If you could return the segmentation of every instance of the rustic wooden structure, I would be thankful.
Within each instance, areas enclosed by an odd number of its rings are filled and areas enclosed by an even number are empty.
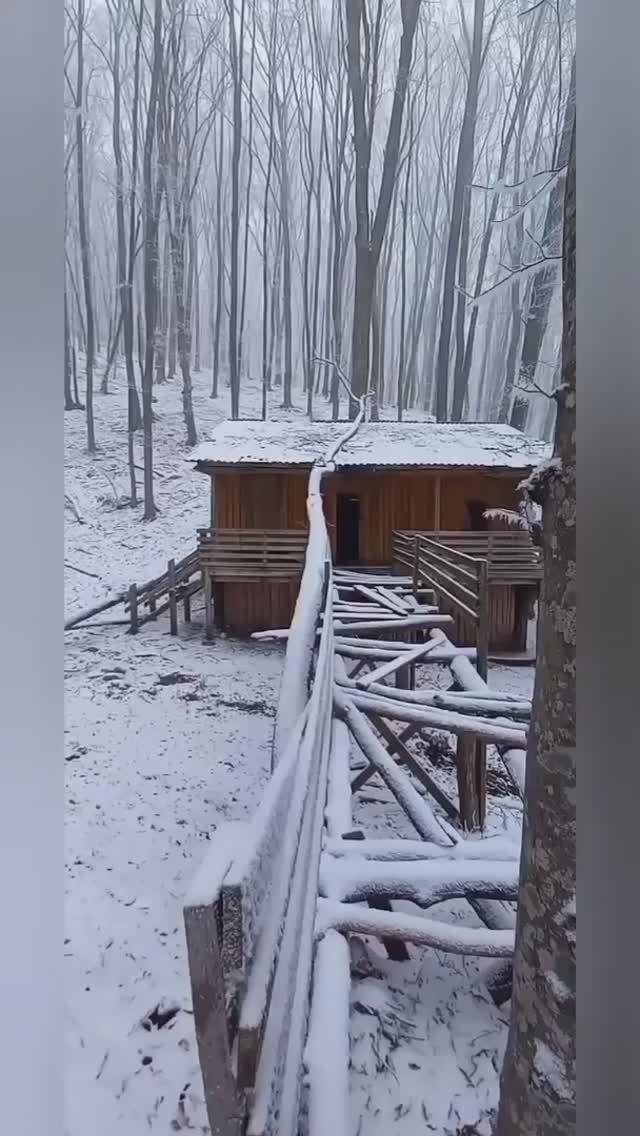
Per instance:
[[[134,583],[124,592],[79,613],[64,622],[64,631],[81,627],[128,626],[131,634],[137,634],[141,626],[156,619],[165,612],[169,612],[170,634],[178,635],[179,605],[182,604],[184,623],[191,623],[191,602],[193,597],[202,590],[203,582],[199,551],[197,548],[180,560],[170,559],[165,572],[141,585]],[[89,622],[96,615],[122,604],[125,618]]]
[[[546,456],[546,447],[511,428],[489,424],[403,423],[369,423],[344,446],[323,482],[324,510],[333,562],[337,565],[376,567],[400,563],[398,533],[447,534],[447,545],[455,547],[468,536],[485,540],[483,512],[487,508],[516,508],[519,482]],[[198,534],[204,583],[207,635],[213,634],[215,626],[238,635],[290,624],[303,567],[308,528],[306,494],[309,471],[341,429],[339,424],[323,422],[284,423],[246,421],[221,423],[211,439],[190,455],[198,470],[211,478],[211,527]],[[521,650],[524,604],[516,601],[514,588],[521,586],[507,579],[498,586],[495,570],[499,556],[492,549],[490,647]],[[501,534],[501,549],[513,545],[514,556],[521,546],[521,536],[513,530]],[[537,586],[537,576],[526,581],[527,588]],[[475,555],[469,544],[460,550]],[[458,628],[468,639],[468,627]]]
[[[412,735],[431,728],[523,753],[530,705],[492,692],[469,659],[477,650],[458,648],[443,632],[454,620],[434,609],[432,592],[410,578],[365,576],[333,569],[319,486],[331,469],[312,471],[307,505],[310,531],[298,602],[289,635],[275,740],[275,769],[253,823],[237,822],[218,831],[184,907],[195,1025],[210,1126],[215,1136],[297,1136],[303,1113],[308,1136],[346,1136],[351,1130],[349,1103],[349,935],[377,936],[394,959],[409,957],[400,949],[406,943],[509,962],[513,951],[519,851],[516,844],[500,837],[465,842],[461,830],[483,824],[475,769],[458,764],[459,803],[448,800],[408,744]],[[360,785],[379,775],[412,824],[420,839],[368,839],[353,825],[352,800]],[[441,661],[444,654],[455,679],[456,692],[410,688],[411,667]],[[479,929],[432,918],[431,907],[454,898],[465,898],[485,925]],[[408,900],[423,910],[418,916],[393,909],[392,901]],[[339,645],[350,646],[355,665],[349,674]],[[356,754],[368,763],[352,781]],[[387,723],[391,720],[405,725],[398,736]],[[427,642],[408,643],[409,635],[427,636]],[[434,810],[430,798],[439,804],[449,822]],[[505,988],[505,968],[499,967],[500,989]],[[395,675],[396,688],[384,684]]]

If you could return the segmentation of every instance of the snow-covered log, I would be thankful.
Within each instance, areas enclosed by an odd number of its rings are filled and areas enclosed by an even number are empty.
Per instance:
[[[360,659],[371,661],[384,661],[397,658],[397,644],[390,644],[388,649],[381,647],[376,648],[356,646],[345,641],[343,637],[338,637],[336,641],[335,648],[337,653],[347,658]],[[429,661],[435,663],[450,663],[463,652],[468,659],[476,658],[476,648],[463,648],[459,649],[439,647],[429,656]],[[381,644],[385,641],[381,640]]]
[[[377,861],[446,860],[465,860],[506,861],[517,860],[520,854],[520,845],[504,837],[487,837],[477,840],[464,839],[447,846],[423,840],[419,841],[399,838],[385,839],[344,840],[339,838],[331,838],[326,841],[324,859],[341,858],[352,860],[363,859]]]
[[[319,938],[331,929],[388,939],[394,938],[458,955],[493,958],[509,958],[513,953],[515,937],[514,930],[495,931],[484,928],[471,928],[458,924],[446,924],[430,918],[409,915],[404,913],[379,911],[319,898],[316,931]]]
[[[351,830],[352,824],[350,773],[350,741],[348,728],[344,722],[334,718],[332,725],[332,736],[325,817],[326,828],[329,837],[338,839]]]
[[[337,931],[329,930],[317,944],[308,1035],[304,1060],[308,1085],[308,1136],[350,1136],[351,1130],[349,1083],[350,952],[347,939]]]
[[[399,656],[398,659],[386,662],[364,677],[357,680],[357,687],[364,690],[370,687],[372,683],[379,683],[381,679],[387,677],[403,667],[422,660],[437,649],[437,642],[429,642],[420,644]]]
[[[489,898],[512,901],[517,898],[519,858],[504,861],[445,859],[398,862],[387,862],[346,859],[324,858],[320,878],[320,894],[326,898],[346,902],[361,902],[372,897],[410,901],[425,909],[439,903],[458,898]]]
[[[394,618],[390,620],[377,618],[372,620],[366,620],[350,624],[349,631],[357,631],[396,630],[401,631],[408,630],[431,629],[451,626],[454,622],[452,615],[440,614],[431,614],[427,615],[416,615]],[[334,629],[336,633],[347,629],[337,618],[334,622]]]
[[[360,748],[370,763],[381,776],[419,833],[424,839],[443,844],[451,843],[444,833],[430,806],[417,791],[387,752],[357,707],[336,686],[334,696],[337,714],[345,721]]]
[[[526,747],[526,732],[515,722],[507,722],[502,719],[487,719],[429,707],[413,705],[398,699],[393,700],[357,690],[349,692],[353,702],[359,709],[378,716],[456,734],[471,734],[493,744],[514,747]]]
[[[305,562],[291,625],[281,683],[274,738],[274,764],[280,760],[293,729],[309,697],[309,684],[316,641],[316,632],[325,600],[330,611],[333,586],[331,578],[331,551],[323,508],[321,489],[323,475],[332,470],[335,458],[341,447],[353,437],[364,420],[365,406],[362,400],[358,415],[352,424],[338,439],[324,460],[313,467],[309,477],[307,503],[307,513],[309,528]]]
[[[526,761],[526,737],[523,741],[514,743],[504,742],[497,742],[498,752],[513,783],[520,796],[524,796]],[[453,660],[449,665],[452,674],[467,696],[491,697],[492,692],[473,666],[469,666],[466,658],[460,657]],[[431,633],[431,638],[437,641],[442,649],[451,645],[445,634],[438,629]]]

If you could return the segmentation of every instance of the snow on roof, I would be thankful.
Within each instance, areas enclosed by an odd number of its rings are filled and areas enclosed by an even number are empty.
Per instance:
[[[386,468],[414,466],[425,467],[477,467],[510,468],[521,470],[536,466],[551,457],[551,445],[534,439],[507,425],[482,423],[449,424],[422,422],[381,422],[365,424],[337,455],[336,466],[340,468],[356,466]],[[274,465],[307,467],[323,457],[345,429],[345,423],[244,420],[225,420],[216,427],[210,440],[199,444],[189,455],[189,460],[199,463],[221,465]]]

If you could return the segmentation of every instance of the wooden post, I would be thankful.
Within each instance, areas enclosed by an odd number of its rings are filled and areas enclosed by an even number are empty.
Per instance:
[[[476,631],[477,658],[476,664],[479,675],[486,683],[488,675],[488,660],[490,631],[489,622],[489,599],[488,576],[488,564],[486,560],[479,560],[478,565],[478,609]]]
[[[187,589],[185,593],[183,601],[184,618],[184,622],[188,624],[191,622],[191,597]],[[188,589],[189,582],[188,579],[184,587]]]
[[[415,534],[414,539],[413,575],[413,594],[416,599],[418,599],[419,584],[419,537]]]
[[[176,636],[178,633],[178,620],[175,579],[175,562],[172,558],[168,563],[167,573],[168,579],[168,595],[169,601],[170,631],[171,635]]]
[[[459,800],[459,811],[463,826],[468,831],[477,830],[481,825],[481,810],[478,796],[477,771],[476,763],[477,743],[473,735],[469,734],[458,735],[456,751],[456,766]]]
[[[130,611],[130,634],[137,634],[139,628],[138,609],[138,604],[137,585],[132,583],[128,591],[128,603]]]
[[[478,804],[478,809],[479,825],[480,829],[484,829],[486,814],[486,784],[487,764],[486,757],[487,747],[485,742],[478,738],[475,743],[475,770],[476,792]]]
[[[205,617],[205,640],[210,642],[214,637],[213,595],[212,586],[212,580],[209,570],[202,568],[204,597]]]

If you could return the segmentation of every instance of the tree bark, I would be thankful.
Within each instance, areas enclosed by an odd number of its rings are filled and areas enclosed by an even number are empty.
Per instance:
[[[371,225],[369,206],[369,184],[373,121],[367,122],[367,75],[363,73],[361,57],[361,35],[367,18],[364,9],[364,0],[346,0],[347,49],[349,82],[351,90],[356,164],[355,181],[356,197],[355,273],[352,332],[351,389],[354,397],[349,400],[349,418],[354,419],[358,412],[358,400],[368,391],[370,362],[370,329],[375,277],[392,201],[400,148],[402,121],[413,52],[413,45],[421,0],[404,0],[401,4],[402,32],[392,106],[385,147],[377,208]]]
[[[575,253],[576,231],[575,186],[575,119],[572,127],[564,212],[562,385],[559,390],[554,463],[531,478],[530,495],[543,506],[544,587],[540,606],[538,660],[527,760],[524,822],[510,1031],[502,1074],[497,1136],[570,1136],[576,1131],[575,1060],[576,871],[575,866],[576,752],[575,717],[576,644],[576,440]]]
[[[145,323],[143,386],[142,392],[143,438],[144,520],[153,520],[156,515],[153,487],[153,414],[152,401],[154,360],[158,299],[159,244],[158,237],[161,192],[158,184],[154,185],[153,172],[153,157],[158,135],[158,115],[159,87],[163,64],[162,33],[162,0],[154,0],[153,48],[151,78],[144,143],[143,165],[144,299]],[[140,21],[141,26],[143,13],[141,6]]]
[[[84,127],[86,103],[86,93],[84,79],[84,51],[85,7],[84,0],[77,0],[77,69],[75,98],[76,104],[76,144],[78,221],[85,308],[86,344],[86,385],[85,396],[87,435],[87,445],[90,453],[95,452],[96,448],[93,408],[93,375],[95,359],[95,332],[91,268],[91,259],[88,236],[84,162]]]
[[[240,36],[236,34],[234,0],[225,0],[229,24],[229,48],[233,88],[231,184],[231,264],[230,275],[231,285],[229,327],[229,362],[232,420],[239,417],[240,376],[239,371],[238,314],[239,288],[239,262],[240,191],[239,176],[242,135],[242,65],[244,32],[245,0],[241,0],[240,19]]]
[[[474,14],[473,37],[463,119],[459,139],[449,232],[444,271],[441,324],[436,369],[436,418],[442,423],[448,419],[449,391],[450,348],[455,296],[455,278],[459,255],[465,197],[472,179],[474,156],[474,145],[482,55],[485,0],[474,0]]]
[[[542,268],[532,281],[520,362],[520,381],[522,386],[530,386],[534,381],[540,353],[546,330],[550,307],[557,279],[555,268],[551,266]],[[560,231],[563,203],[563,179],[559,176],[550,193],[541,245],[548,255],[555,250],[549,248],[549,244]],[[570,145],[573,116],[575,112],[575,88],[576,80],[574,55],[561,139],[558,148],[558,164],[561,169],[567,162]]]

